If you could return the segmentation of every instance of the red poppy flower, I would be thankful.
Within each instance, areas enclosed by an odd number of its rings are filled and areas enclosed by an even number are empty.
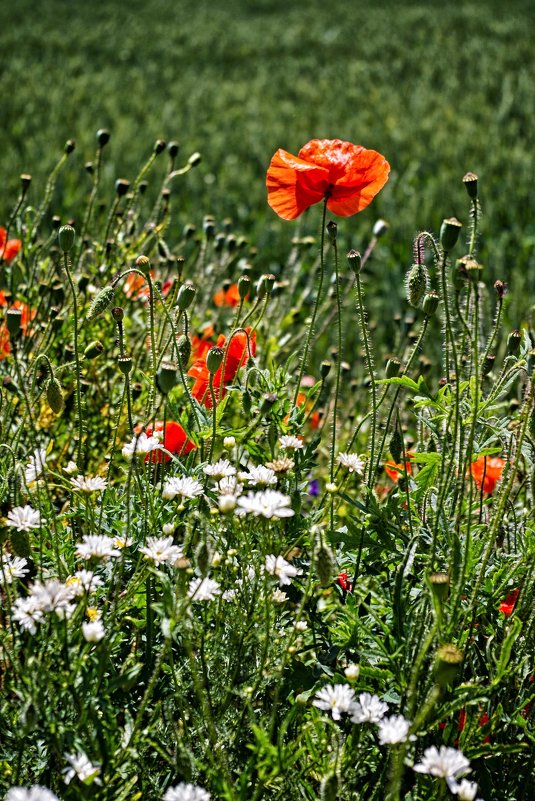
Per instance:
[[[23,333],[26,334],[28,325],[36,316],[36,311],[31,309],[28,305],[21,301],[17,300],[12,304],[11,308],[16,309],[20,309],[22,312],[20,323]],[[8,357],[11,351],[10,344],[10,336],[5,321],[0,326],[0,361]],[[8,301],[4,293],[0,289],[0,307],[7,307]]]
[[[213,299],[214,304],[218,307],[223,307],[225,306],[233,308],[237,307],[240,303],[241,299],[239,292],[237,283],[233,283],[226,289],[220,289],[214,294]]]
[[[215,334],[213,326],[209,323],[207,323],[200,329],[198,333],[192,336],[191,341],[191,356],[193,361],[204,358],[208,351],[214,344],[212,340]]]
[[[351,592],[351,584],[349,575],[345,570],[339,573],[337,578],[337,582],[344,592]]]
[[[15,239],[7,240],[7,233],[6,229],[0,226],[0,261],[10,262],[14,259],[21,249],[21,240]]]
[[[184,456],[197,447],[188,437],[182,426],[178,422],[170,420],[166,422],[162,443],[165,449],[170,453],[179,456]],[[162,461],[162,456],[164,461],[168,461],[172,458],[169,454],[154,450],[151,454],[147,454],[146,461],[150,458],[153,463]],[[164,428],[163,421],[156,421],[154,428],[154,432],[162,432]],[[147,426],[146,431],[147,436],[151,436],[153,432],[152,426]]]
[[[125,281],[123,289],[124,293],[128,299],[143,299],[148,300],[150,296],[150,290],[145,278],[137,273],[129,273]],[[173,284],[173,279],[167,279],[163,284],[161,288],[162,294],[165,298]],[[154,271],[150,271],[150,275],[154,282],[156,278]]]
[[[392,460],[388,460],[385,465],[385,470],[387,474],[391,480],[397,483],[404,474],[404,468],[403,464],[396,463]],[[405,470],[408,475],[412,475],[412,466],[410,461],[405,461]],[[406,456],[413,456],[413,454],[409,452]]]
[[[515,589],[502,601],[499,607],[499,611],[508,616],[512,615],[519,595],[520,589]]]
[[[489,457],[482,455],[472,462],[470,466],[468,475],[471,475],[480,490],[483,485],[483,492],[490,495],[494,490],[498,481],[502,478],[502,474],[506,463],[505,459],[498,457]]]
[[[297,157],[282,149],[278,150],[273,157],[267,172],[268,203],[279,216],[287,220],[294,219],[311,206],[327,198],[327,208],[334,214],[341,216],[350,216],[363,210],[374,198],[388,180],[390,166],[384,157],[377,152],[342,140],[315,139],[307,143],[299,152]]]
[[[216,345],[226,351],[222,364],[214,375],[213,386],[216,400],[220,400],[225,394],[227,384],[233,381],[238,371],[245,362],[249,355],[254,356],[256,352],[256,334],[249,328],[244,331],[239,331],[233,335],[227,346],[224,335],[220,335]],[[195,379],[191,394],[208,408],[212,408],[212,401],[209,390],[210,374],[207,367],[205,357],[196,360],[188,372],[189,376]],[[223,377],[223,366],[225,369]]]

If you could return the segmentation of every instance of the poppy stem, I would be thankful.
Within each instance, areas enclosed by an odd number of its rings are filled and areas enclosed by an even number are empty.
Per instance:
[[[320,271],[317,292],[311,319],[306,336],[293,400],[293,407],[297,406],[297,400],[307,360],[308,352],[313,332],[320,303],[324,279],[325,265],[324,249],[327,205],[328,198],[325,198],[323,204],[320,240]]]
[[[370,388],[372,401],[371,418],[371,439],[368,472],[368,479],[367,483],[370,491],[372,490],[375,468],[374,464],[377,421],[377,388],[374,370],[374,365],[373,356],[367,330],[366,315],[363,298],[360,274],[357,272],[355,276],[356,280],[357,300],[357,314],[360,330],[361,337],[364,344],[366,359],[366,365],[370,379]]]
[[[73,300],[73,336],[74,348],[75,370],[75,389],[77,412],[78,435],[77,456],[77,468],[82,471],[82,450],[83,428],[82,406],[81,395],[81,374],[78,337],[78,311],[76,291],[71,274],[68,253],[64,251],[64,270],[67,277],[72,294]]]
[[[211,441],[209,454],[208,461],[212,462],[214,447],[216,436],[216,428],[217,416],[216,418],[217,411],[216,398],[213,384],[214,382],[214,374],[210,373],[209,382],[209,388],[212,404],[212,437]]]
[[[335,392],[333,410],[332,435],[330,461],[330,482],[334,484],[336,439],[337,429],[338,399],[339,399],[342,353],[342,325],[341,314],[342,310],[341,301],[340,283],[337,242],[335,237],[332,242],[334,253],[335,277],[335,287],[337,318],[337,350],[336,369]],[[331,518],[333,514],[333,503],[331,503]],[[333,524],[333,519],[330,523]]]

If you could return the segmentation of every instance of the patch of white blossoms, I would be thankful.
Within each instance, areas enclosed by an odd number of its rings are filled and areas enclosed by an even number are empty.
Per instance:
[[[206,577],[204,578],[196,578],[191,580],[188,589],[188,596],[195,601],[210,601],[215,599],[221,592],[219,583],[212,579]]]
[[[184,558],[183,550],[178,546],[174,545],[172,536],[168,536],[163,538],[148,537],[146,546],[140,547],[139,550],[146,558],[152,561],[156,564],[170,564],[174,566]]]
[[[0,576],[0,584],[6,583],[8,584],[12,584],[14,579],[22,578],[30,571],[27,567],[27,559],[9,554],[4,554],[1,559]]]
[[[173,787],[168,788],[163,797],[163,801],[210,801],[210,795],[207,791],[200,787],[195,785],[185,783],[181,783]]]
[[[441,746],[439,750],[434,746],[425,749],[420,762],[414,765],[414,771],[421,773],[428,774],[435,777],[446,779],[450,787],[457,786],[456,779],[461,775],[470,771],[470,765],[469,761],[462,752],[446,746]]]
[[[251,466],[248,468],[248,472],[243,471],[238,474],[239,479],[250,485],[257,486],[271,486],[277,483],[277,478],[274,470],[263,465]]]
[[[27,504],[23,507],[16,507],[9,512],[6,521],[7,526],[12,527],[22,532],[25,531],[30,531],[40,527],[41,523],[40,513],[32,508],[30,505]]]
[[[75,755],[69,754],[65,754],[64,756],[69,766],[63,770],[65,784],[69,784],[76,776],[81,783],[88,785],[94,782],[101,784],[97,777],[100,773],[100,767],[92,764],[85,753],[81,752]]]
[[[226,477],[232,476],[236,475],[236,469],[230,462],[228,459],[221,459],[214,463],[206,465],[203,470],[206,475],[218,481]]]
[[[281,556],[267,555],[265,561],[265,571],[269,574],[278,578],[280,586],[291,584],[293,578],[301,574],[301,570],[296,568]]]
[[[289,450],[299,450],[303,448],[304,444],[303,440],[299,437],[291,435],[284,435],[279,438],[279,444],[281,448]]]
[[[126,460],[131,461],[134,456],[145,456],[154,451],[162,449],[162,445],[157,436],[148,436],[144,431],[141,434],[134,436],[130,442],[125,444],[122,449],[122,455]]]
[[[388,704],[380,700],[379,697],[368,692],[364,692],[359,695],[358,699],[351,710],[351,721],[358,724],[367,722],[372,723],[378,723],[384,716],[388,710]]]
[[[251,514],[255,516],[261,516],[268,519],[275,518],[284,518],[293,516],[294,512],[291,508],[291,499],[287,496],[275,490],[268,490],[257,492],[250,492],[246,495],[240,496],[237,501],[238,508],[236,514]]]
[[[105,490],[107,486],[107,481],[100,476],[90,477],[86,477],[79,475],[75,478],[71,479],[71,483],[74,489],[78,490],[85,493],[90,494],[94,492],[101,492]]]
[[[42,475],[45,468],[46,458],[46,449],[36,449],[33,455],[29,457],[29,461],[26,466],[24,474],[26,484],[30,484]]]
[[[87,560],[92,559],[99,559],[106,560],[113,557],[120,557],[120,551],[115,546],[115,538],[104,535],[85,535],[81,543],[78,543],[76,547],[76,555]]]
[[[30,787],[12,787],[7,793],[4,798],[4,801],[59,801],[58,797],[50,790],[40,785],[35,785]]]
[[[177,495],[185,499],[193,499],[203,494],[203,485],[196,479],[189,477],[173,477],[166,480],[163,489],[162,496],[164,500],[173,500]]]
[[[330,712],[334,720],[340,720],[343,713],[349,713],[354,705],[354,691],[348,684],[336,684],[329,685],[319,690],[312,704],[321,710]]]
[[[410,722],[401,715],[394,715],[384,718],[378,722],[378,736],[379,742],[383,745],[393,745],[405,742],[409,738]]]

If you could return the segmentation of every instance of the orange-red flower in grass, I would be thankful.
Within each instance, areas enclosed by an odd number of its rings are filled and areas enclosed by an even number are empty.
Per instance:
[[[220,289],[214,294],[213,299],[214,304],[218,307],[228,307],[235,308],[240,304],[241,298],[239,292],[237,283],[233,283],[226,289]]]
[[[149,285],[144,277],[136,273],[129,273],[125,281],[123,289],[124,293],[128,299],[143,299],[148,300],[150,295]],[[173,279],[168,279],[163,284],[161,290],[164,297],[167,295],[173,284]],[[152,270],[150,274],[153,281],[156,279],[155,274]]]
[[[214,328],[211,323],[205,323],[198,332],[191,337],[191,356],[194,361],[204,358],[208,351],[214,344],[212,340],[215,334]]]
[[[490,495],[494,490],[498,481],[502,478],[503,470],[506,463],[505,459],[498,457],[489,457],[482,455],[472,462],[468,471],[467,478],[471,475],[479,489],[483,488],[483,492]]]
[[[182,426],[176,421],[170,420],[165,423],[165,432],[163,421],[156,421],[153,430],[152,426],[147,426],[145,432],[148,436],[152,436],[154,430],[156,434],[163,432],[162,444],[165,450],[172,454],[179,456],[184,456],[197,447],[188,437]],[[146,461],[161,462],[163,457],[163,461],[170,461],[171,457],[168,453],[163,452],[159,450],[155,450],[146,456]],[[139,433],[141,426],[136,426],[136,433]]]
[[[248,328],[234,334],[227,345],[224,335],[220,335],[216,345],[226,351],[221,365],[214,375],[213,382],[214,393],[217,401],[224,397],[227,385],[233,381],[238,371],[245,362],[249,356],[254,356],[256,352],[256,334]],[[212,408],[212,401],[209,389],[210,374],[206,364],[206,356],[196,360],[188,372],[189,376],[195,379],[191,394],[208,408]]]
[[[287,220],[293,220],[309,207],[325,199],[330,212],[342,217],[354,215],[367,207],[388,180],[390,166],[384,157],[376,151],[338,139],[314,139],[307,143],[295,156],[282,149],[278,150],[273,157],[267,172],[268,203],[279,216]]]
[[[390,460],[385,463],[385,471],[391,480],[397,483],[404,474],[404,468],[403,464],[396,463],[392,460]],[[405,461],[405,470],[408,475],[412,475],[412,466],[410,461]],[[407,456],[411,457],[415,454],[408,452]]]
[[[27,335],[28,324],[36,317],[36,311],[31,309],[28,305],[21,301],[16,300],[10,308],[15,309],[20,309],[22,313],[20,321],[21,331]],[[0,326],[0,361],[7,357],[11,353],[10,343],[10,337],[5,321]],[[9,302],[4,293],[0,289],[0,307],[6,308]]]
[[[299,392],[297,396],[297,406],[299,407],[306,403],[306,414],[308,422],[312,429],[316,429],[320,426],[321,416],[318,411],[312,411],[308,417],[310,410],[313,405],[312,401],[307,403],[307,396],[303,393]],[[285,420],[286,423],[289,419],[288,417]]]
[[[7,240],[7,233],[6,229],[0,226],[0,261],[10,262],[14,259],[21,249],[21,241],[17,239]]]
[[[499,611],[503,613],[506,616],[511,616],[514,610],[520,591],[519,589],[515,589],[502,601],[499,607]]]

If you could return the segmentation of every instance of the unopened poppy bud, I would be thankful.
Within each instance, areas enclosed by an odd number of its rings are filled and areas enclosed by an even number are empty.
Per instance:
[[[263,414],[267,414],[274,406],[278,399],[276,393],[267,393],[263,396],[259,411]]]
[[[208,573],[210,567],[212,552],[209,544],[206,540],[202,540],[197,547],[195,554],[195,560],[198,571],[204,578]]]
[[[447,252],[451,251],[456,244],[463,224],[456,218],[453,217],[444,219],[440,231],[440,241],[443,249]]]
[[[58,239],[59,245],[62,251],[66,253],[70,251],[74,245],[76,233],[74,228],[69,225],[64,225],[59,229],[58,234]]]
[[[120,321],[121,323],[124,318],[124,309],[121,307],[113,307],[111,311],[112,316],[115,321],[119,323]]]
[[[429,578],[429,584],[432,592],[437,601],[442,604],[447,598],[449,593],[450,581],[449,574],[442,572],[438,572],[430,575]]]
[[[21,309],[12,308],[7,311],[5,319],[6,319],[6,324],[10,337],[15,338],[18,334],[21,327],[22,313]]]
[[[503,299],[507,291],[507,284],[501,280],[497,280],[494,284],[494,288],[499,299]]]
[[[388,231],[389,227],[388,223],[382,219],[378,219],[374,224],[372,232],[374,237],[378,239],[384,235]]]
[[[193,301],[196,293],[196,289],[194,285],[189,283],[186,283],[181,286],[178,292],[176,302],[179,310],[184,311],[188,309]]]
[[[133,362],[131,356],[121,356],[118,360],[118,364],[119,368],[123,375],[128,376],[131,371],[133,366]]]
[[[355,275],[359,275],[361,268],[361,261],[362,263],[361,255],[357,250],[351,249],[347,254],[347,258],[349,266]]]
[[[507,350],[508,354],[515,354],[519,351],[522,338],[521,332],[517,328],[509,334],[507,341]]]
[[[470,199],[475,200],[478,194],[478,177],[475,173],[471,172],[467,172],[462,179],[467,192]]]
[[[64,408],[65,403],[60,383],[55,376],[51,376],[46,386],[46,393],[48,405],[56,415],[60,415]]]
[[[390,440],[389,447],[390,453],[395,463],[399,463],[401,459],[403,451],[403,440],[401,434],[397,428],[396,428]]]
[[[330,372],[332,368],[332,364],[329,360],[325,360],[321,362],[320,369],[320,375],[322,379],[326,379]]]
[[[432,316],[436,311],[438,307],[439,301],[439,297],[438,293],[432,290],[424,296],[422,306],[423,310],[427,317]]]
[[[25,173],[20,175],[20,179],[23,193],[25,193],[28,189],[31,183],[32,179],[32,178],[31,174],[27,174]]]
[[[173,140],[168,143],[167,148],[169,156],[173,159],[178,155],[180,148],[180,144],[176,141]]]
[[[465,269],[469,280],[473,283],[477,284],[480,278],[483,268],[483,266],[474,259],[467,259],[464,263]]]
[[[338,798],[339,782],[337,775],[332,773],[323,777],[320,784],[320,801],[334,801]]]
[[[316,549],[314,555],[314,565],[321,587],[327,587],[332,583],[335,563],[333,552],[327,545],[320,543]]]
[[[175,364],[168,362],[162,364],[157,373],[157,381],[160,391],[165,395],[171,391],[178,382],[178,377],[177,368]]]
[[[238,288],[238,293],[241,300],[245,300],[249,294],[251,286],[251,282],[250,278],[246,275],[241,275],[237,282]]]
[[[393,357],[387,360],[385,371],[386,378],[393,378],[398,376],[401,367],[401,363],[399,359]]]
[[[235,235],[231,234],[227,236],[226,241],[226,246],[229,253],[233,253],[236,251],[237,247],[237,239]]]
[[[64,152],[66,155],[70,155],[74,150],[76,146],[76,143],[74,139],[70,139],[66,141],[64,148]]]
[[[100,341],[96,340],[90,343],[84,350],[84,358],[91,360],[97,357],[103,352],[104,348],[103,344]]]
[[[154,154],[157,155],[161,154],[165,149],[166,147],[166,143],[163,139],[158,139],[155,143],[153,149]]]
[[[332,242],[336,241],[337,235],[337,223],[331,220],[327,223],[326,229],[330,240]]]
[[[424,296],[428,285],[428,277],[426,268],[423,263],[414,263],[408,272],[405,279],[407,302],[414,307],[417,307]]]
[[[128,191],[130,186],[130,182],[125,179],[117,179],[115,183],[115,190],[118,197],[123,197]]]
[[[108,286],[102,289],[96,296],[91,304],[86,318],[88,322],[95,318],[106,310],[113,302],[115,295],[114,287]]]
[[[453,644],[445,644],[438,649],[435,658],[434,673],[437,684],[444,688],[453,681],[459,670],[463,660],[463,652]]]
[[[179,357],[180,365],[184,368],[186,367],[189,361],[191,354],[192,346],[189,337],[185,335],[181,335],[177,340],[177,348]]]
[[[208,352],[206,358],[206,365],[211,375],[215,374],[221,365],[224,355],[224,349],[216,346],[213,346]]]
[[[188,164],[192,167],[196,167],[197,166],[201,163],[202,159],[201,155],[199,152],[195,152],[190,156],[188,160]]]
[[[482,365],[482,375],[487,376],[492,370],[494,366],[496,358],[495,354],[488,354],[485,358]]]
[[[97,143],[99,148],[103,148],[109,142],[110,138],[110,132],[106,129],[99,129],[96,134]]]
[[[150,259],[145,255],[141,255],[136,259],[135,264],[136,268],[146,274],[150,271]]]

